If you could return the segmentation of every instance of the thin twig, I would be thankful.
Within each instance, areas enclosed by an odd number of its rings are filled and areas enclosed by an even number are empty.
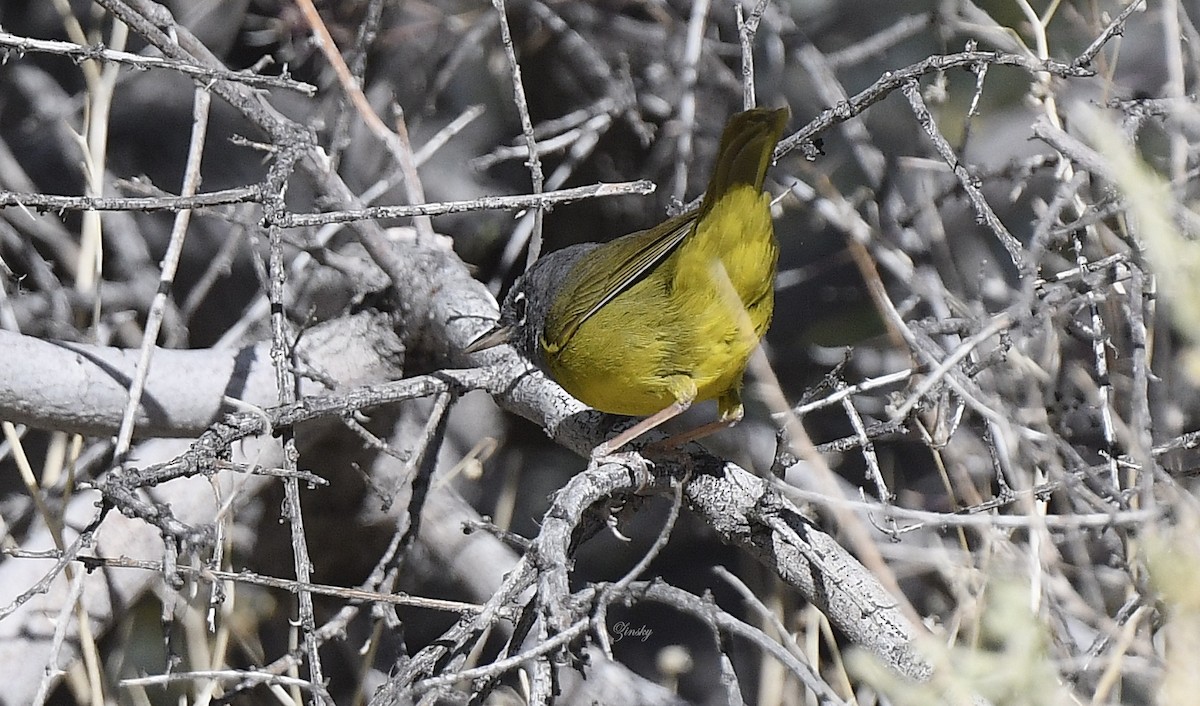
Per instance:
[[[688,169],[692,161],[696,111],[696,99],[695,90],[706,22],[711,0],[695,0],[692,4],[688,24],[680,77],[682,93],[678,110],[678,144],[671,193],[675,198],[682,199],[686,194],[688,178]]]
[[[901,85],[901,90],[908,99],[919,124],[933,143],[938,153],[951,168],[982,222],[988,226],[1007,251],[1013,263],[1024,274],[1029,265],[1022,245],[1000,220],[986,199],[976,178],[958,158],[937,127],[936,122],[922,98],[919,85],[914,79]]]
[[[44,667],[44,674],[32,703],[36,706],[43,706],[51,687],[63,673],[57,664],[71,621],[71,614],[79,603],[84,584],[83,580],[86,574],[82,572],[75,572],[75,576],[70,577],[68,595],[62,604],[57,617],[53,622],[55,626],[52,641],[52,645]],[[84,620],[90,619],[86,612],[82,612]]]
[[[294,366],[294,344],[291,326],[286,318],[284,295],[287,271],[284,262],[282,228],[268,225],[266,229],[270,244],[268,292],[271,303],[271,357],[275,372],[277,395],[283,405],[295,403],[297,394]],[[289,522],[296,580],[309,584],[312,570],[304,524],[298,480],[294,477],[285,477],[283,481],[285,499],[283,512]],[[307,658],[310,680],[314,686],[313,699],[318,704],[333,703],[325,691],[322,665],[315,633],[316,628],[312,597],[310,592],[301,589],[298,593],[298,627],[301,632]],[[277,152],[268,173],[266,193],[270,196],[264,207],[268,213],[282,209],[286,181],[299,154],[294,149]],[[287,471],[296,471],[299,454],[296,447],[294,430],[289,427],[281,430],[284,466]]]
[[[907,83],[929,73],[942,72],[958,67],[967,67],[981,63],[1018,67],[1030,72],[1045,71],[1061,77],[1088,77],[1094,73],[1089,69],[1052,60],[1040,61],[1025,55],[984,51],[969,51],[954,54],[933,56],[898,70],[891,71],[851,98],[823,111],[795,133],[781,140],[774,153],[777,158],[809,142],[813,137],[846,120],[859,115],[867,108],[882,100]]]
[[[291,228],[389,218],[406,218],[421,215],[435,216],[481,210],[514,210],[566,203],[588,198],[625,195],[645,195],[655,191],[655,185],[646,179],[632,182],[604,183],[535,194],[506,197],[493,196],[463,201],[433,203],[416,206],[385,206],[310,214],[281,213],[275,216],[280,227]]]
[[[349,98],[371,133],[379,140],[397,164],[404,164],[405,149],[402,141],[397,134],[390,130],[372,107],[341,55],[333,38],[318,12],[312,0],[294,0],[318,40],[317,44],[334,70],[342,89]]]
[[[511,34],[504,0],[491,0],[498,16],[503,49],[508,62],[513,89],[513,97],[521,124],[528,156],[527,166],[530,170],[532,193],[539,196],[543,190],[543,173],[521,73]],[[526,270],[539,258],[542,245],[543,206],[539,203],[535,208],[534,218],[526,265]]]
[[[1089,66],[1103,47],[1114,37],[1123,33],[1125,24],[1132,14],[1142,8],[1144,0],[1133,0],[1120,12],[1073,62],[1075,66]]]
[[[134,430],[134,420],[141,401],[163,318],[163,313],[179,266],[192,210],[181,210],[176,214],[166,252],[162,258],[158,290],[149,309],[135,375],[129,387],[129,398],[117,436],[114,452],[115,463],[122,464],[129,449]],[[200,183],[200,169],[207,131],[211,98],[207,89],[197,87],[194,91],[192,130],[181,193],[185,197],[195,195]]]
[[[62,196],[33,193],[17,193],[0,189],[0,208],[10,207],[31,208],[40,211],[131,211],[148,212],[185,210],[259,201],[260,191],[256,185],[187,196],[164,196],[149,198],[106,197],[90,196]]]
[[[759,0],[748,18],[743,18],[743,9],[740,1],[735,4],[741,50],[743,90],[743,109],[753,108],[756,104],[756,97],[753,52],[753,45],[758,26],[765,11],[769,0]]]
[[[419,205],[425,203],[425,196],[418,172],[403,111],[399,104],[394,104],[393,109],[395,116],[395,133],[398,139],[400,148],[399,154],[401,171],[405,177],[403,183],[408,201],[412,205]],[[413,222],[414,227],[420,236],[427,239],[434,238],[434,232],[429,216],[422,215],[414,217]]]
[[[231,681],[247,681],[258,684],[298,687],[311,692],[315,700],[320,700],[322,688],[307,680],[280,675],[265,674],[260,670],[197,670],[149,676],[125,678],[120,681],[120,685],[127,688],[137,686],[166,686],[172,683],[187,681],[212,680]]]
[[[249,86],[280,88],[299,92],[310,97],[316,95],[317,87],[307,83],[290,79],[286,72],[280,76],[270,76],[244,71],[234,71],[200,66],[161,57],[147,56],[108,48],[98,43],[85,46],[69,42],[21,37],[0,30],[0,46],[20,56],[27,53],[43,53],[69,57],[77,61],[89,61],[113,63],[130,66],[139,70],[164,69],[207,81],[230,81]]]
[[[1011,316],[1006,313],[1001,313],[993,318],[986,326],[966,340],[952,353],[940,361],[937,367],[930,373],[892,414],[892,419],[904,419],[932,388],[948,374],[950,370],[986,340],[1010,327],[1013,322]]]

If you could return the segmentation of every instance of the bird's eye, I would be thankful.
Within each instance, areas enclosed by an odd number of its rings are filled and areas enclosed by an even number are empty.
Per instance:
[[[513,312],[515,316],[517,326],[522,327],[526,324],[527,304],[527,298],[525,292],[521,291],[514,296],[512,303]]]

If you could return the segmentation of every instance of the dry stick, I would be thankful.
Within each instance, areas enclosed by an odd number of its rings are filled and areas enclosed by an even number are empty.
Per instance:
[[[842,399],[842,406],[860,443],[860,449],[868,470],[868,475],[875,484],[878,497],[886,504],[890,504],[895,498],[894,494],[888,488],[878,461],[873,443],[868,435],[861,416],[855,408],[851,399],[847,397]],[[845,390],[845,384],[841,382],[840,387]]]
[[[476,119],[482,115],[485,109],[480,103],[466,107],[460,114],[429,138],[413,155],[415,166],[420,167],[440,149]],[[365,193],[363,197],[364,202],[368,202],[374,198],[367,199]]]
[[[435,134],[412,158],[418,168],[451,139],[482,113],[482,107],[473,105]],[[246,307],[238,321],[231,325],[215,346],[218,347],[232,345],[243,339],[246,330],[267,315],[269,308],[269,300],[263,293],[259,293],[254,301]],[[360,204],[370,204],[394,187],[394,180],[389,177],[376,182],[358,197]],[[293,279],[300,276],[314,261],[312,255],[306,251],[299,251],[289,263],[289,277]],[[340,223],[327,223],[310,239],[315,247],[324,247],[341,229]]]
[[[668,516],[651,547],[647,549],[637,563],[614,584],[605,590],[625,591],[641,574],[647,570],[652,562],[661,552],[668,542],[678,519],[683,499],[683,482],[674,485],[672,504]],[[602,601],[592,619],[592,629],[604,653],[610,660],[614,659],[608,635],[606,619],[609,602]]]
[[[794,408],[791,413],[801,417],[811,412],[840,402],[848,397],[881,387],[889,386],[906,380],[913,375],[913,369],[907,369],[871,378],[867,378],[856,384],[839,386],[835,391],[824,397],[805,403]]]
[[[1086,66],[1090,64],[1107,42],[1124,31],[1124,26],[1128,19],[1133,13],[1141,8],[1145,0],[1135,0],[1123,9],[1121,13],[1108,24],[1105,28],[1093,41],[1072,63],[1076,66]]]
[[[1030,272],[1022,244],[1013,236],[999,219],[984,196],[975,176],[959,161],[952,148],[941,134],[933,117],[920,94],[920,86],[916,79],[911,79],[901,84],[901,89],[907,99],[919,124],[933,144],[938,153],[951,168],[982,222],[988,226],[1007,251],[1013,263],[1023,275]]]
[[[249,86],[280,88],[299,92],[311,97],[317,93],[317,87],[310,84],[290,79],[286,72],[281,76],[260,75],[250,72],[204,67],[161,57],[148,56],[107,48],[102,44],[82,45],[71,42],[20,37],[0,30],[0,47],[12,49],[18,56],[35,52],[70,57],[78,63],[86,61],[121,64],[144,70],[159,68],[174,71],[191,77],[213,81],[217,80],[237,82]]]
[[[963,121],[962,136],[957,149],[958,153],[966,153],[970,143],[970,139],[973,134],[974,119],[978,114],[978,108],[985,87],[985,83],[989,68],[989,64],[980,64],[972,67],[976,78],[974,91]]]
[[[751,357],[749,366],[756,379],[763,381],[762,398],[777,419],[782,418],[783,423],[779,426],[790,451],[798,458],[807,462],[818,475],[823,491],[833,497],[841,493],[831,468],[817,451],[800,418],[791,413],[781,387],[761,347],[757,347]],[[910,622],[914,630],[919,630],[922,624],[918,613],[905,596],[894,573],[884,560],[869,531],[855,515],[846,511],[835,511],[835,517],[858,557],[897,604],[900,614]],[[773,478],[772,487],[786,494],[787,485]],[[820,564],[812,557],[806,557],[815,567]]]
[[[1147,310],[1153,312],[1153,292],[1146,287],[1146,277],[1140,265],[1134,264],[1130,266],[1131,272],[1127,317],[1129,321],[1133,385],[1131,405],[1132,411],[1131,416],[1132,442],[1130,452],[1136,462],[1143,470],[1139,484],[1139,506],[1150,509],[1156,508],[1157,503],[1153,491],[1153,479],[1156,474],[1156,461],[1151,451],[1153,444],[1152,428],[1153,418],[1149,404],[1150,362],[1151,357],[1148,348],[1148,337]]]
[[[613,122],[612,116],[606,112],[595,115],[578,128],[567,133],[563,137],[570,139],[570,149],[567,155],[545,181],[544,188],[555,190],[568,180],[578,165],[591,154],[602,136],[611,126]],[[519,253],[520,245],[528,241],[535,224],[531,214],[527,213],[519,221],[513,230],[495,275],[489,283],[489,288],[493,293],[498,292],[511,265]],[[539,147],[544,148],[547,142],[541,141]],[[522,155],[526,152],[525,148],[520,148]],[[540,208],[534,213],[541,213]]]
[[[1046,33],[1046,28],[1059,6],[1057,2],[1050,3],[1045,15],[1039,16],[1026,0],[1015,0],[1018,7],[1025,15],[1028,22],[1027,26],[1034,35],[1037,50],[1036,56],[1041,59],[1049,59],[1049,42]],[[1047,114],[1057,118],[1056,102],[1049,86],[1050,74],[1041,71],[1036,78],[1042,90],[1038,92],[1038,96],[1046,107]]]
[[[891,415],[893,419],[904,419],[932,388],[937,384],[960,362],[987,339],[1013,326],[1013,316],[1006,311],[992,317],[988,324],[961,344],[949,355],[940,361],[935,369],[931,371],[908,397]]]
[[[814,447],[819,454],[834,454],[853,450],[859,448],[861,441],[857,435],[852,435],[819,444]],[[868,438],[873,439],[898,436],[903,436],[909,431],[905,422],[888,422],[874,423],[867,428]],[[777,449],[776,457],[773,462],[773,469],[783,469],[793,464],[798,460],[787,453],[782,453]]]
[[[764,604],[754,592],[737,576],[722,565],[713,566],[713,572],[732,587],[752,609],[771,625],[778,635],[778,643],[787,650],[805,669],[799,672],[792,670],[812,693],[829,702],[838,703],[841,699],[810,663],[803,650],[796,644],[795,637],[774,612]],[[755,640],[756,645],[761,641]]]
[[[692,160],[696,110],[696,100],[695,91],[698,75],[697,67],[702,50],[706,21],[710,6],[710,0],[694,0],[688,22],[682,69],[680,79],[682,86],[682,95],[679,108],[679,142],[671,195],[679,199],[686,195],[688,176],[688,168]]]
[[[740,1],[735,0],[735,6],[742,60],[741,64],[743,84],[743,109],[753,108],[756,104],[756,97],[753,56],[753,41],[761,19],[769,0],[759,0],[748,19],[743,19],[743,9]]]
[[[169,293],[177,272],[192,211],[182,210],[176,213],[167,249],[161,263],[158,289],[149,309],[135,374],[129,389],[129,399],[125,409],[114,450],[114,467],[122,466],[129,449],[134,429],[134,421],[144,390]],[[200,185],[200,168],[207,130],[211,97],[206,89],[197,86],[194,91],[192,135],[186,160],[181,196],[193,196]]]
[[[532,673],[529,677],[529,695],[528,702],[530,706],[552,706],[555,690],[554,685],[557,681],[556,674],[556,666],[552,663],[550,654],[546,653],[538,656],[532,667]],[[550,641],[550,635],[546,621],[540,621],[537,626],[536,633],[532,641],[534,645],[540,645]],[[589,622],[581,620],[576,623],[584,623],[590,626]]]
[[[82,594],[84,573],[77,571],[70,581],[70,586],[66,600],[64,601],[56,619],[53,621],[55,626],[51,649],[46,659],[43,678],[40,682],[32,704],[36,706],[40,706],[44,703],[52,685],[63,672],[56,667],[57,661],[66,637],[67,628],[70,624],[70,612],[80,600]]]
[[[205,680],[247,681],[259,684],[286,686],[308,690],[312,693],[314,700],[320,701],[323,688],[307,680],[285,676],[267,674],[257,670],[250,671],[232,670],[203,670],[183,672],[173,672],[168,674],[122,679],[120,685],[126,687],[158,685],[163,686],[182,681]]]
[[[403,469],[401,476],[411,489],[407,515],[411,518],[410,523],[401,542],[401,551],[407,551],[415,541],[420,528],[421,513],[429,490],[429,484],[436,467],[438,452],[444,439],[450,406],[454,396],[449,392],[443,392],[436,397],[420,436]]]
[[[718,615],[724,612],[720,610],[710,596],[705,596],[701,604],[702,612],[698,617],[705,623],[717,644],[720,663],[720,674],[717,681],[723,689],[729,706],[745,706],[737,671],[720,638],[721,632]],[[685,609],[676,602],[672,602],[671,605],[681,612]],[[763,651],[769,651],[769,645]]]
[[[1015,491],[1012,497],[987,502],[977,507],[968,507],[953,513],[918,510],[871,501],[838,497],[822,492],[786,487],[781,491],[798,502],[808,503],[823,507],[880,513],[891,519],[909,520],[912,524],[898,531],[905,533],[928,527],[940,530],[957,527],[965,527],[1026,530],[1043,527],[1064,532],[1086,529],[1102,529],[1118,527],[1136,528],[1163,518],[1163,511],[1155,509],[1122,510],[1064,515],[1050,515],[1032,518],[1025,515],[997,515],[988,513],[1022,499],[1035,498],[1063,488],[1065,483],[1056,481],[1041,484],[1025,490]],[[1086,473],[1093,473],[1096,468],[1089,468]]]
[[[520,67],[516,55],[505,7],[504,0],[491,0],[498,15],[503,49],[509,65],[514,94],[513,98],[522,125],[522,129],[529,158],[527,164],[530,170],[533,194],[541,194],[543,187],[543,173],[531,119],[529,113]],[[526,265],[526,270],[539,258],[542,245],[542,226],[544,213],[542,208],[537,206],[533,216],[533,227]]]
[[[841,122],[841,128],[859,165],[871,186],[875,187],[881,184],[884,178],[886,167],[886,158],[880,149],[874,146],[863,120],[856,116],[852,116]],[[807,44],[797,52],[797,57],[815,85],[822,100],[831,105],[844,104],[847,98],[845,89],[822,53],[813,44]]]
[[[1075,164],[1090,173],[1112,183],[1118,183],[1117,175],[1111,164],[1098,152],[1078,138],[1053,125],[1044,117],[1039,117],[1032,127],[1032,134],[1068,158]]]
[[[1164,90],[1166,98],[1182,99],[1186,94],[1186,69],[1181,46],[1186,40],[1181,30],[1179,15],[1183,10],[1178,0],[1164,0],[1161,12],[1165,55],[1164,60],[1167,75]],[[1191,151],[1187,134],[1180,130],[1168,131],[1170,176],[1171,180],[1178,183],[1184,181]]]
[[[928,73],[941,72],[957,67],[966,67],[980,63],[1019,67],[1029,71],[1047,71],[1055,75],[1065,77],[1086,77],[1095,74],[1091,70],[1076,64],[1066,64],[1052,60],[1040,61],[1024,55],[987,51],[967,51],[954,54],[933,56],[898,70],[891,71],[851,98],[821,112],[797,132],[780,141],[776,149],[776,158],[808,142],[813,136],[862,113],[868,107],[882,100],[908,82]]]
[[[455,201],[406,206],[384,206],[309,214],[280,213],[275,217],[281,227],[290,228],[392,218],[404,218],[422,215],[434,216],[480,210],[512,210],[541,207],[596,197],[623,195],[643,195],[651,193],[656,189],[654,183],[644,179],[632,182],[602,183],[550,192],[506,197],[490,196],[464,201]]]
[[[598,118],[611,117],[619,113],[620,105],[617,99],[610,96],[604,96],[589,104],[555,118],[542,121],[534,129],[539,155],[543,156],[564,150],[580,138],[580,134],[588,129],[589,124],[594,127]],[[470,159],[468,164],[475,169],[484,170],[500,162],[525,157],[528,152],[524,144],[495,146],[488,154]]]
[[[18,596],[7,606],[0,606],[0,621],[6,618],[36,595],[47,593],[54,580],[67,569],[69,563],[75,560],[84,545],[91,545],[96,528],[107,511],[103,509],[98,511],[89,524],[72,543],[62,551],[54,566],[36,583]]]
[[[117,65],[100,66],[97,62],[87,61],[82,65],[88,96],[88,109],[84,135],[77,135],[84,153],[85,171],[85,195],[98,197],[103,194],[103,180],[106,167],[107,142],[112,96],[118,72]],[[98,212],[85,210],[80,227],[80,248],[75,287],[79,293],[95,293],[102,270],[102,225]],[[85,41],[85,36],[69,4],[60,0],[56,4],[70,35],[78,42]],[[128,26],[114,20],[109,42],[119,49],[123,47],[128,36]],[[100,315],[100,298],[96,297],[92,313],[92,325],[98,323]]]
[[[404,164],[404,147],[398,136],[387,127],[373,109],[338,50],[337,46],[311,0],[295,0],[296,4],[307,22],[316,35],[318,45],[333,69],[343,90],[348,96],[371,133],[379,140],[398,164]]]
[[[480,605],[464,602],[410,595],[405,593],[385,592],[316,583],[307,583],[295,580],[262,575],[251,571],[229,571],[180,564],[171,568],[182,575],[274,588],[293,593],[303,591],[355,601],[402,606],[467,615],[477,614],[482,610]],[[58,562],[66,556],[71,561],[78,561],[90,570],[100,567],[162,571],[162,562],[142,560],[121,556],[112,557],[88,555],[81,556],[76,553],[54,549],[45,551],[5,550],[4,555],[18,558],[33,559],[54,559]],[[372,575],[375,581],[381,580],[382,570],[378,564]]]
[[[558,188],[567,181],[577,166],[592,153],[602,136],[606,133],[613,123],[613,117],[607,113],[601,113],[593,116],[582,124],[578,129],[571,131],[572,140],[566,157],[549,177],[546,182],[546,187],[553,190]]]
[[[292,369],[293,355],[291,332],[284,311],[284,293],[286,270],[283,252],[282,229],[277,226],[267,225],[270,246],[269,267],[269,294],[272,310],[270,319],[272,336],[271,355],[276,375],[276,386],[281,404],[287,405],[296,402],[296,380]],[[290,525],[296,579],[304,584],[310,582],[312,567],[306,541],[298,480],[288,476],[284,481],[284,511]],[[299,627],[302,632],[309,669],[310,680],[314,686],[313,699],[318,704],[333,704],[332,700],[325,691],[323,673],[315,632],[316,626],[311,592],[302,590],[297,593],[299,608]],[[267,201],[263,208],[283,208],[283,197],[287,179],[300,152],[289,146],[276,153],[267,178]],[[296,472],[298,456],[293,427],[286,427],[282,434],[285,469]]]
[[[382,15],[383,0],[369,0],[360,20],[353,44],[345,53],[349,71],[356,87],[365,84],[364,76],[370,47],[377,37]],[[328,154],[333,169],[338,170],[341,165],[345,150],[351,142],[349,133],[352,119],[345,93],[337,98],[330,129],[328,133]]]
[[[1104,454],[1108,457],[1109,471],[1109,479],[1114,493],[1119,493],[1122,487],[1116,455],[1116,438],[1112,408],[1114,393],[1108,367],[1108,352],[1110,348],[1116,349],[1106,331],[1099,304],[1100,299],[1093,287],[1088,287],[1084,293],[1092,328],[1088,333],[1091,343],[1099,396],[1098,406],[1100,414],[1104,445]],[[1071,240],[1077,266],[1082,267],[1087,263],[1087,257],[1081,240],[1075,232]]]
[[[436,689],[448,686],[460,680],[474,680],[488,677],[517,668],[527,661],[548,655],[567,645],[578,636],[584,633],[589,626],[589,620],[578,620],[563,631],[544,640],[537,641],[531,649],[481,667],[459,671],[452,671],[417,682],[414,686],[414,690],[419,691]]]
[[[717,607],[713,602],[660,582],[633,585],[630,590],[635,595],[672,606],[681,611],[699,617],[724,632],[741,637],[758,646],[776,658],[817,695],[823,699],[820,703],[845,704],[807,663],[801,661],[788,649],[768,636],[761,630],[744,622]]]
[[[395,113],[395,131],[400,147],[400,165],[404,178],[404,185],[406,197],[411,204],[420,204],[425,202],[425,195],[416,166],[413,152],[403,111],[399,104],[394,104],[393,109]],[[435,234],[429,216],[422,215],[413,218],[413,225],[420,236],[427,239],[433,238]]]
[[[31,208],[41,211],[132,211],[148,212],[185,210],[256,201],[260,199],[260,187],[256,186],[239,187],[189,196],[160,196],[148,198],[130,197],[64,196],[35,193],[22,193],[0,190],[0,208],[7,207]]]

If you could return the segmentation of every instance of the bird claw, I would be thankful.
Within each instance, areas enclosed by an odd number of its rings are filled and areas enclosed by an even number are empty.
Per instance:
[[[605,520],[608,528],[617,539],[625,543],[631,543],[631,538],[622,533],[619,527],[620,516],[626,507],[626,503],[624,499],[617,501],[615,499],[608,504],[607,510],[608,512]]]

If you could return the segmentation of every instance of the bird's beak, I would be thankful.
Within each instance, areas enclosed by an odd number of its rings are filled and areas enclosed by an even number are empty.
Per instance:
[[[505,326],[497,325],[477,338],[464,349],[464,353],[469,354],[473,354],[509,342],[513,329],[509,326]]]

